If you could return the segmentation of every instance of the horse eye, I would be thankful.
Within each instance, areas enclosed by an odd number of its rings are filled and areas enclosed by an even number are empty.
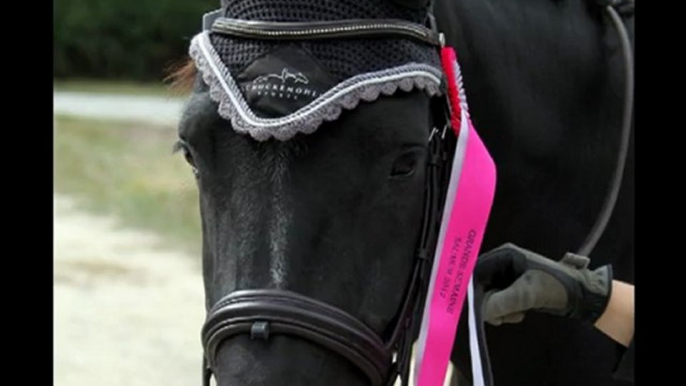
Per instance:
[[[175,152],[182,151],[184,158],[188,164],[192,167],[193,172],[197,177],[198,173],[198,170],[194,160],[191,152],[187,144],[182,140],[180,140],[175,143],[173,150]]]
[[[395,178],[411,176],[414,172],[418,163],[417,155],[414,153],[405,153],[396,160],[393,165],[390,176],[391,178]]]

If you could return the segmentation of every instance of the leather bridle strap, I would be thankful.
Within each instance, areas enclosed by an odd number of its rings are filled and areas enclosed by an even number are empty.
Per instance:
[[[289,291],[260,289],[238,291],[230,294],[221,300],[210,312],[202,331],[202,338],[209,364],[213,367],[216,355],[221,342],[236,335],[249,334],[251,339],[268,340],[271,334],[288,335],[304,339],[329,349],[348,359],[366,374],[373,385],[379,385],[385,380],[391,358],[391,353],[374,331],[355,318],[339,309],[313,299]]]
[[[222,17],[218,17],[213,23],[211,27],[212,32],[243,38],[249,38],[265,40],[316,40],[329,39],[386,37],[408,39],[439,47],[442,43],[442,35],[437,32],[418,24],[402,20],[390,19],[353,19],[330,21],[306,22],[275,22],[244,20]]]

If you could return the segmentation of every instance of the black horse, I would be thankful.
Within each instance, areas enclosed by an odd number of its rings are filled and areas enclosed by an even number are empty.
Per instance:
[[[203,268],[207,309],[228,294],[241,289],[279,289],[301,294],[343,310],[382,336],[388,333],[398,313],[408,284],[421,224],[427,154],[427,137],[434,124],[430,97],[419,91],[395,93],[346,111],[311,134],[299,134],[287,141],[259,141],[233,130],[230,122],[220,117],[206,85],[198,75],[179,127],[180,144],[197,175],[203,231]],[[447,43],[455,47],[462,68],[472,119],[498,167],[498,182],[495,201],[482,251],[509,241],[553,258],[578,247],[587,235],[602,206],[619,149],[623,91],[621,54],[615,33],[594,0],[439,0],[433,5],[439,31],[445,32]],[[556,317],[531,314],[520,324],[486,330],[496,385],[581,385],[592,386],[621,385],[609,378],[616,358],[614,343],[589,327]],[[266,340],[252,340],[246,333],[221,342],[213,369],[218,385],[369,385],[366,375],[344,357],[311,342],[286,335],[275,335]],[[613,264],[616,279],[633,283],[634,233],[633,139],[615,212],[592,257],[592,265]],[[427,0],[374,0],[378,14],[363,14],[354,1],[293,1],[305,14],[335,10],[350,18],[395,18],[426,13]],[[227,16],[246,19],[260,7],[277,8],[281,0],[223,1],[228,10],[241,10]],[[452,362],[469,377],[467,351],[456,343]],[[628,19],[629,32],[633,35],[633,19]],[[286,16],[275,13],[272,22]]]

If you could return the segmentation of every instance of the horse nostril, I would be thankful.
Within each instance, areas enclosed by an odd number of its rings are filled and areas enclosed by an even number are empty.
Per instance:
[[[250,335],[250,339],[253,340],[259,339],[267,341],[269,338],[270,330],[269,326],[269,322],[263,321],[258,322],[254,322],[251,327]]]

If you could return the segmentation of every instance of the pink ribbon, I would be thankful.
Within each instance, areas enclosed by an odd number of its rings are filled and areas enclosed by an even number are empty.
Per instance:
[[[448,80],[448,92],[451,108],[451,122],[458,138],[445,205],[422,322],[415,371],[415,386],[439,386],[443,385],[456,333],[457,327],[492,205],[496,181],[496,167],[470,120],[459,67],[454,49],[447,47],[441,51],[443,68]]]

